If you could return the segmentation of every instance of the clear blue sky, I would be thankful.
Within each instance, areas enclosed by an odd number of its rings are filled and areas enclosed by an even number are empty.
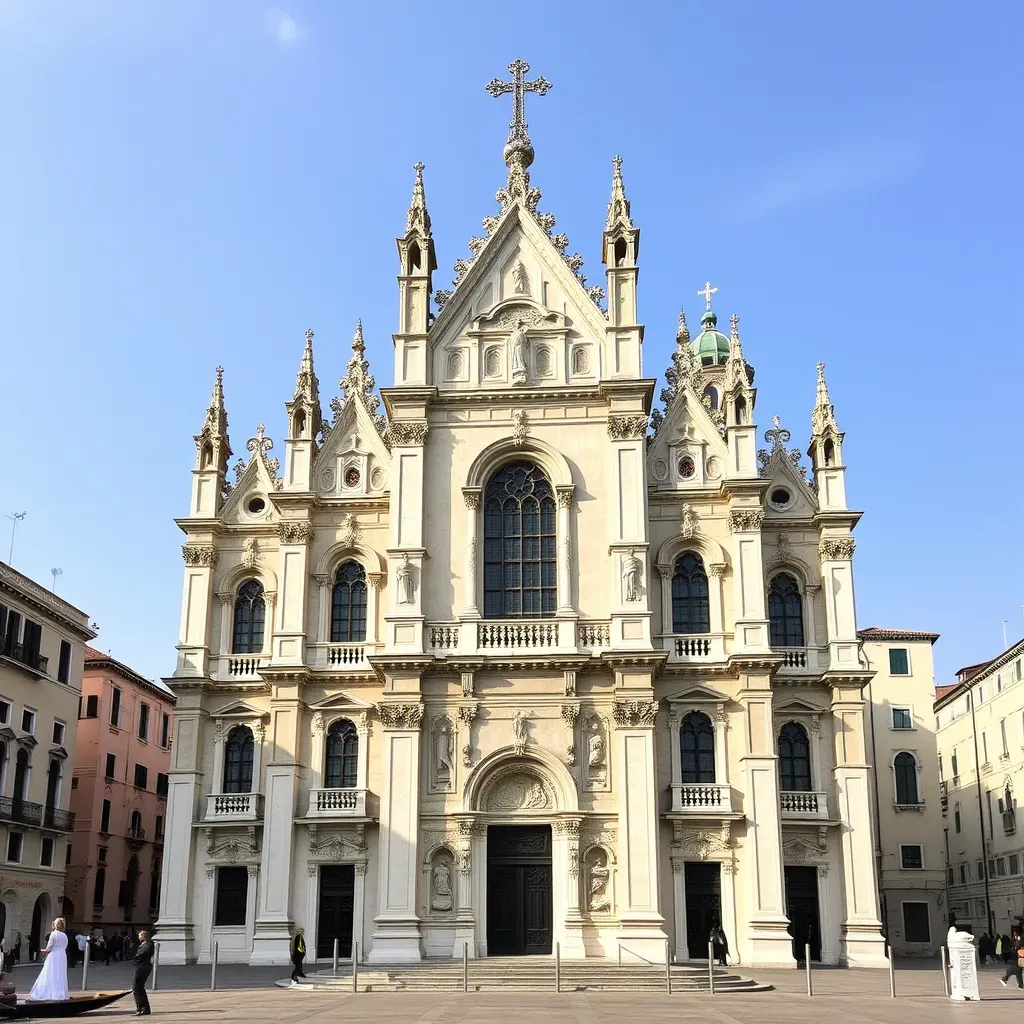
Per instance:
[[[449,287],[451,265],[494,208],[510,101],[491,99],[482,86],[520,55],[555,86],[527,108],[538,156],[532,174],[592,282],[603,282],[599,248],[614,153],[621,153],[634,219],[642,230],[640,295],[647,375],[661,375],[670,357],[680,303],[698,320],[697,288],[711,278],[720,315],[739,313],[747,357],[757,370],[759,428],[777,412],[805,449],[817,359],[824,359],[845,444],[850,504],[868,511],[856,534],[859,623],[938,630],[937,677],[998,652],[1005,617],[1011,641],[1022,634],[1021,468],[1022,206],[1022,6],[1009,3],[550,3],[542,5],[205,0],[0,0],[0,375],[0,422],[8,449],[0,512],[25,511],[13,564],[43,582],[61,566],[58,590],[100,622],[98,645],[151,677],[172,672],[180,602],[182,536],[171,519],[187,512],[194,447],[217,364],[222,362],[235,456],[261,420],[279,444],[306,328],[313,327],[324,405],[336,392],[356,319],[362,316],[378,384],[390,383],[396,310],[396,235],[403,230],[414,161],[422,159],[440,264],[434,287]],[[0,558],[7,559],[8,520],[0,520]]]

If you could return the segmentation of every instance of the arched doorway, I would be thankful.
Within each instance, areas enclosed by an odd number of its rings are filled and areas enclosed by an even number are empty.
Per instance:
[[[133,918],[134,908],[136,904],[140,871],[138,857],[132,854],[127,867],[127,875],[125,883],[124,904],[124,919],[130,922]]]
[[[40,948],[51,928],[52,920],[52,908],[49,894],[43,893],[38,896],[33,907],[31,928],[28,939],[28,949],[30,960],[38,960]]]

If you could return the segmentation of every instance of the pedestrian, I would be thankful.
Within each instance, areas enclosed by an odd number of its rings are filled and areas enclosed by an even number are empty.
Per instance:
[[[1024,948],[1021,948],[1024,941],[1018,933],[1014,933],[1013,940],[1010,945],[1018,947],[1014,951],[1015,958],[1007,968],[1003,976],[1000,980],[1000,984],[1005,988],[1010,977],[1016,977],[1018,989],[1024,989]]]
[[[992,941],[987,931],[984,931],[978,940],[977,947],[979,957],[981,965],[984,966],[988,963],[989,958],[992,954]]]
[[[1003,939],[1001,934],[997,936],[995,944],[995,955],[997,962],[1002,959],[1003,947]]]
[[[714,959],[723,967],[727,967],[727,959],[729,950],[726,936],[719,922],[715,921],[710,936]]]
[[[134,960],[135,970],[132,990],[136,1005],[135,1016],[150,1015],[151,1010],[145,986],[152,970],[152,961],[154,953],[154,946],[146,930],[140,930],[138,934],[139,942],[134,954]]]
[[[106,940],[104,933],[100,930],[96,935],[94,940],[94,944],[96,951],[96,960],[104,959],[106,967],[110,965],[111,950],[109,945]]]
[[[20,931],[17,931],[13,949],[14,959],[14,963],[16,964],[20,963],[21,956],[22,938]]]
[[[1002,937],[1002,960],[1004,964],[1009,964],[1011,960],[1016,958],[1015,949],[1010,936],[1005,934]]]
[[[53,923],[44,952],[46,956],[45,962],[30,991],[29,999],[35,1001],[64,1001],[69,999],[68,968],[66,953],[68,941],[65,931],[66,925],[64,918],[56,918]]]
[[[291,976],[292,983],[297,985],[300,977],[305,978],[306,976],[303,969],[303,963],[306,953],[306,948],[304,940],[304,929],[301,927],[297,927],[291,942],[291,959],[293,966],[293,970]]]

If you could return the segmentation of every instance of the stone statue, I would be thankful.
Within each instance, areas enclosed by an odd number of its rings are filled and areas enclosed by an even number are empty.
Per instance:
[[[398,604],[412,604],[414,600],[415,587],[414,570],[410,562],[409,556],[407,552],[403,556],[403,560],[396,573],[397,595]]]
[[[448,780],[452,766],[452,749],[451,730],[447,718],[443,718],[440,723],[436,735],[435,745],[436,759],[436,765],[438,777]]]
[[[623,563],[623,578],[626,602],[636,602],[641,600],[643,592],[643,574],[644,568],[643,563],[635,554],[635,549],[631,548]]]
[[[591,863],[589,873],[588,900],[588,910],[595,913],[610,911],[610,903],[607,890],[610,873],[604,853],[600,851]]]
[[[512,721],[513,743],[514,748],[517,755],[522,756],[525,750],[527,738],[525,717],[521,711],[517,710],[514,715]]]
[[[546,807],[548,802],[542,786],[539,781],[533,781],[529,786],[524,796],[522,807],[525,809],[542,808]]]
[[[526,269],[521,260],[517,259],[512,271],[512,276],[516,294],[530,294],[529,280]]]
[[[518,383],[527,383],[526,351],[528,340],[528,331],[525,320],[519,319],[515,329],[509,337],[509,347],[512,375],[514,381]]]
[[[605,762],[604,743],[600,725],[596,719],[591,722],[591,733],[588,742],[589,754],[588,759],[588,763],[591,768],[603,767]]]
[[[438,911],[451,911],[453,904],[451,877],[451,871],[447,861],[442,858],[433,869],[433,895],[431,903],[432,909]]]

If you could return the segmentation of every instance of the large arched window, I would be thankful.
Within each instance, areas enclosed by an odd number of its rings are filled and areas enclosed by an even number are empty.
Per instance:
[[[137,838],[144,838],[142,814],[138,809],[131,811],[130,822],[130,836]]]
[[[676,559],[672,581],[672,606],[673,634],[697,634],[710,632],[710,618],[708,580],[702,559],[694,552],[686,552]]]
[[[232,652],[236,654],[257,654],[262,652],[264,643],[265,609],[264,589],[259,581],[253,579],[243,582],[236,593]]]
[[[27,793],[29,769],[29,752],[22,747],[17,753],[13,797],[14,803],[20,803],[26,801]]]
[[[254,751],[253,733],[247,726],[239,725],[232,728],[228,734],[225,745],[224,778],[223,793],[248,793],[252,791]]]
[[[780,788],[784,791],[811,792],[810,748],[807,733],[803,726],[797,723],[791,722],[784,725],[780,731],[778,743],[780,782]]]
[[[49,764],[47,776],[47,786],[45,808],[52,809],[57,806],[59,799],[59,793],[61,778],[61,762],[57,759],[52,759]]]
[[[522,461],[507,464],[493,475],[486,486],[484,501],[484,616],[492,618],[535,618],[554,614],[557,604],[556,559],[556,508],[552,487],[539,467],[534,463]]]
[[[893,762],[895,778],[896,804],[901,805],[916,805],[920,802],[918,789],[916,760],[912,754],[904,751],[896,755]]]
[[[705,713],[693,712],[684,717],[680,732],[682,776],[683,784],[715,783],[714,738],[714,731],[711,720]]]
[[[94,906],[101,906],[104,904],[105,886],[105,868],[99,867],[96,872],[94,888],[94,895],[93,902]]]
[[[354,788],[357,784],[358,752],[358,738],[356,728],[350,720],[340,719],[333,722],[327,731],[326,756],[324,783],[327,788]]]
[[[331,629],[331,641],[341,643],[354,643],[363,642],[366,637],[367,615],[367,588],[365,568],[356,561],[346,561],[339,566],[336,572],[332,596]]]
[[[773,578],[770,585],[768,599],[768,614],[770,625],[770,643],[772,647],[804,647],[802,601],[795,578],[787,573],[780,573]]]

